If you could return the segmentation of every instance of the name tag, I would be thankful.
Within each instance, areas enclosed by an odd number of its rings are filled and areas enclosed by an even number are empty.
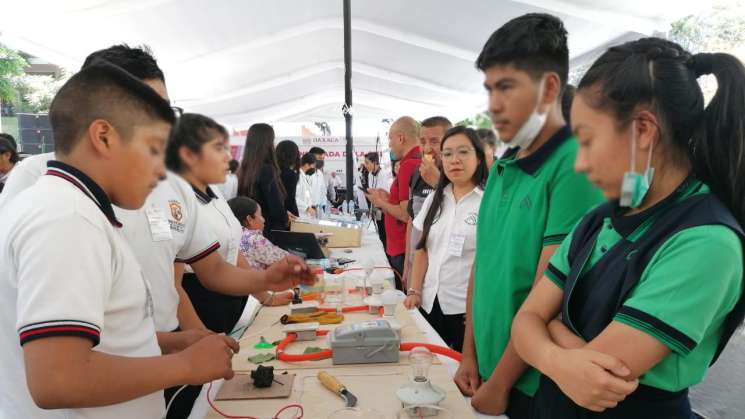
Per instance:
[[[170,240],[172,239],[172,235],[169,223],[165,213],[161,208],[155,207],[146,208],[146,215],[148,220],[153,241],[157,242]]]
[[[465,235],[458,234],[451,235],[447,250],[448,255],[450,255],[458,257],[462,256],[462,253],[466,237]]]

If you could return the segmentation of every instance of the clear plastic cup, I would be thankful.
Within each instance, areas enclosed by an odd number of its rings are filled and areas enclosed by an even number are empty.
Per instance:
[[[323,305],[334,307],[340,307],[344,305],[346,292],[345,288],[346,284],[343,275],[328,275],[325,279],[324,285],[323,300]]]

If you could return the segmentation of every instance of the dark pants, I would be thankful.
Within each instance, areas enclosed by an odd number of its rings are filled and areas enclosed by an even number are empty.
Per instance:
[[[565,395],[553,381],[542,375],[539,389],[535,396],[536,406],[536,419],[637,419],[695,419],[696,417],[692,411],[689,403],[687,390],[676,392],[670,392],[646,386],[640,385],[635,392],[631,394],[615,408],[598,413],[580,407]]]
[[[395,282],[396,289],[401,290],[405,292],[402,287],[401,278],[403,274],[404,264],[405,258],[405,254],[400,254],[402,255],[392,256],[388,255],[389,264],[393,270],[397,272],[397,274],[394,274]]]
[[[195,274],[191,273],[185,273],[183,277],[183,287],[190,299],[199,317],[208,329],[214,332],[230,334],[237,322],[240,318],[247,301],[247,297],[239,297],[226,295],[209,290],[202,285]]]
[[[507,409],[505,413],[510,419],[535,419],[535,409],[534,398],[528,396],[514,387],[510,392]]]
[[[233,329],[240,318],[247,302],[247,297],[240,297],[230,296],[211,291],[202,286],[196,275],[192,273],[185,273],[183,279],[183,287],[190,299],[200,319],[208,329],[218,333],[224,333],[229,334]],[[179,393],[169,409],[167,419],[183,419],[188,417],[195,401],[201,390],[202,386],[189,386]],[[168,401],[179,387],[165,390],[166,400]]]
[[[194,403],[201,391],[202,386],[187,386],[186,388],[179,392],[169,409],[166,419],[185,419],[189,417]],[[167,405],[180,386],[166,389],[164,392]]]
[[[426,313],[426,311],[420,308],[420,312],[430,324],[438,333],[449,347],[461,353],[464,339],[465,325],[465,313],[449,315],[445,315],[442,311],[437,297],[435,297],[434,303],[430,313]]]
[[[384,250],[386,246],[386,234],[385,229],[384,222],[382,219],[378,221],[375,221],[376,225],[377,232],[380,240],[383,246]]]

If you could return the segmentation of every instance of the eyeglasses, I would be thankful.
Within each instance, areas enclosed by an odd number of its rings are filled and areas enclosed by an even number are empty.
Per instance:
[[[456,158],[461,161],[465,160],[474,154],[475,150],[469,147],[462,147],[455,150],[448,149],[442,150],[441,156],[443,161],[450,161]]]
[[[180,107],[176,106],[172,106],[172,109],[176,117],[176,118],[180,118],[183,114],[184,113],[184,109]]]

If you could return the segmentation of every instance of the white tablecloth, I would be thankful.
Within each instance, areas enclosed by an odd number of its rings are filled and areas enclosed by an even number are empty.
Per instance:
[[[331,257],[342,257],[355,260],[349,267],[360,267],[369,259],[373,261],[376,266],[389,266],[383,247],[372,225],[364,234],[362,242],[362,247],[350,249],[351,253],[345,249],[334,249]],[[437,345],[446,346],[442,339],[421,314],[418,310],[411,310],[410,312],[420,330],[427,336],[428,343]],[[210,409],[206,396],[207,386],[204,386],[200,395],[196,401],[189,419],[204,419]],[[260,305],[247,305],[237,327],[248,326],[260,309]],[[439,359],[453,376],[458,368],[458,363],[450,358],[438,355]],[[474,414],[477,419],[497,418],[508,419],[507,416],[492,416],[480,414],[474,410]],[[212,397],[218,392],[224,380],[217,380],[213,382]]]

